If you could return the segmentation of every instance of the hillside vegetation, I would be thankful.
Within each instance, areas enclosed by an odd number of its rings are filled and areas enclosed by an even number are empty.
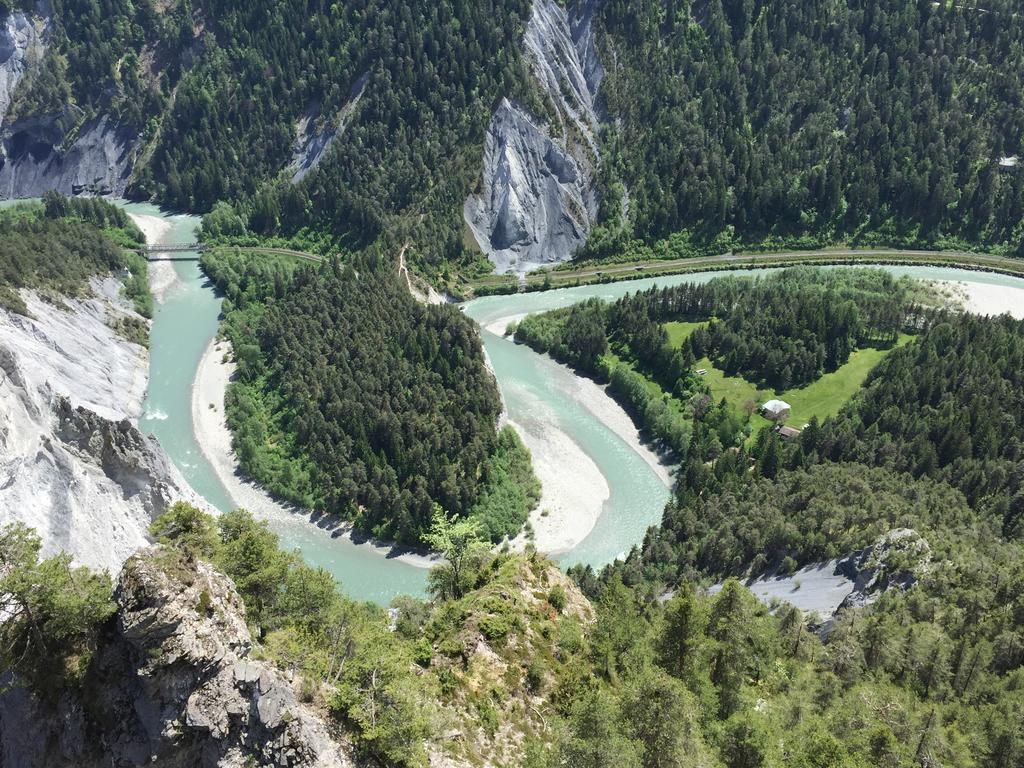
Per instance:
[[[617,129],[608,129],[604,183],[605,224],[590,240],[583,257],[657,258],[721,252],[740,245],[819,247],[832,242],[947,247],[966,242],[1023,254],[1024,173],[999,169],[998,159],[1023,153],[1024,111],[1020,80],[1013,75],[1023,64],[1024,18],[1012,0],[984,4],[917,2],[913,0],[707,0],[611,0],[600,7],[605,62],[614,62],[601,88]],[[628,216],[622,221],[619,202],[628,193]]]
[[[75,296],[83,292],[88,278],[128,270],[124,281],[126,294],[134,301],[137,310],[146,317],[152,313],[152,302],[149,292],[145,260],[136,254],[126,251],[125,247],[137,247],[144,243],[144,237],[122,210],[100,199],[70,199],[48,194],[43,204],[22,203],[0,211],[0,305],[23,314],[28,312],[17,291],[23,288],[48,290],[60,295]]]
[[[594,19],[597,53],[605,72],[598,99],[607,117],[600,139],[599,224],[580,258],[637,259],[718,253],[733,247],[818,246],[833,242],[942,247],[970,245],[1019,254],[1024,236],[1024,172],[999,167],[998,160],[1020,154],[1024,115],[1021,80],[1024,22],[1013,0],[994,0],[984,6],[893,0],[791,2],[787,0],[611,0],[598,5]],[[521,43],[531,8],[526,0],[300,3],[293,0],[103,3],[65,0],[53,3],[53,52],[18,88],[7,121],[70,110],[68,119],[77,124],[103,113],[143,135],[132,193],[176,207],[205,213],[221,202],[213,237],[273,236],[359,248],[377,240],[396,248],[409,241],[409,259],[437,282],[486,268],[463,238],[462,203],[478,184],[485,133],[493,108],[505,96],[525,105],[538,120],[552,122],[555,109],[540,93]],[[318,168],[294,185],[287,170],[301,119],[316,132],[340,132]]]
[[[595,768],[815,766],[829,768],[948,765],[1011,768],[1021,757],[1019,658],[1012,615],[982,606],[1013,603],[1022,579],[1020,552],[995,542],[984,529],[971,529],[963,498],[925,483],[908,486],[883,470],[845,479],[867,500],[865,519],[884,509],[894,520],[917,520],[932,537],[931,559],[909,549],[905,560],[892,562],[893,579],[905,570],[920,581],[905,593],[890,588],[872,607],[842,615],[824,644],[807,617],[786,605],[771,611],[732,579],[713,597],[683,583],[669,601],[649,599],[646,587],[627,587],[616,573],[605,580],[593,605],[543,557],[491,555],[468,539],[446,550],[460,574],[445,564],[432,573],[433,601],[398,598],[393,614],[346,599],[326,575],[280,549],[275,536],[244,512],[232,512],[216,521],[180,504],[152,526],[165,548],[145,555],[175,579],[186,579],[207,559],[229,575],[243,598],[255,645],[252,654],[291,674],[300,699],[331,720],[362,758],[396,766],[426,766],[429,756],[445,755],[472,765]],[[66,559],[38,560],[38,540],[25,530],[8,528],[0,536],[0,555],[7,564],[0,585],[14,614],[0,629],[7,660],[16,657],[41,628],[68,641],[50,644],[45,665],[39,655],[23,655],[13,668],[39,697],[88,695],[92,654],[101,654],[113,628],[102,629],[114,609],[107,580],[70,567]],[[942,537],[932,503],[960,510],[958,539]],[[58,600],[58,590],[74,584],[78,602]],[[448,525],[442,516],[433,529],[440,536]],[[209,614],[199,597],[197,618]]]

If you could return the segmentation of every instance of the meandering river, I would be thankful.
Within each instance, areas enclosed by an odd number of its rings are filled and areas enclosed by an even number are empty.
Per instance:
[[[482,332],[483,342],[495,372],[511,419],[522,428],[540,427],[538,421],[555,420],[562,431],[592,460],[606,480],[610,494],[591,533],[574,548],[556,558],[565,565],[580,562],[603,565],[641,541],[648,526],[658,523],[670,490],[638,452],[573,398],[574,374],[549,359],[486,330]],[[150,383],[141,428],[155,435],[195,490],[221,511],[236,506],[197,444],[192,423],[192,385],[200,358],[217,330],[221,303],[195,261],[175,261],[177,280],[156,307],[151,335]],[[397,594],[424,594],[426,571],[333,535],[296,514],[269,520],[285,546],[298,549],[309,563],[329,570],[352,597],[386,603]],[[484,326],[507,317],[566,306],[591,296],[611,300],[651,286],[706,281],[723,273],[701,273],[478,299],[464,305],[465,313]],[[1019,289],[1024,304],[1024,280],[1001,275],[942,268],[914,267],[886,267],[892,273],[926,279],[972,282]],[[166,217],[173,224],[164,239],[166,245],[193,242],[196,217],[165,214],[150,204],[126,204],[128,212]]]

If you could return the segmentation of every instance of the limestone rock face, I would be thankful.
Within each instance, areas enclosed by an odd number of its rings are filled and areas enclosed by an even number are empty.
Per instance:
[[[301,182],[309,172],[316,168],[329,149],[335,138],[345,130],[356,111],[369,79],[369,72],[366,72],[353,84],[346,103],[337,114],[317,127],[321,118],[319,105],[311,105],[299,122],[292,150],[292,158],[287,169],[291,174],[291,180],[294,185]]]
[[[40,197],[46,190],[55,190],[67,195],[84,194],[121,195],[127,188],[136,159],[138,135],[104,115],[89,120],[79,127],[75,139],[67,149],[61,148],[76,123],[70,109],[64,113],[20,120],[4,128],[0,141],[0,198]]]
[[[478,244],[494,264],[496,272],[523,272],[568,260],[586,240],[598,211],[593,179],[600,160],[598,90],[604,73],[597,55],[591,20],[597,0],[575,4],[567,11],[553,0],[535,0],[523,42],[535,78],[557,115],[558,125],[546,125],[521,107],[504,98],[495,111],[486,137],[480,190],[465,201],[464,217]]]
[[[45,53],[49,37],[50,18],[42,12],[34,16],[18,9],[10,14],[0,25],[0,126],[4,124],[4,119],[12,100],[16,87],[33,66],[37,65]]]
[[[93,662],[85,701],[64,697],[57,713],[47,711],[20,690],[0,698],[0,741],[5,746],[0,764],[26,768],[123,766],[153,764],[171,768],[273,766],[300,768],[343,768],[353,765],[350,744],[332,732],[324,720],[298,701],[291,682],[269,664],[248,658],[253,642],[244,620],[244,607],[230,579],[201,562],[184,562],[177,552],[156,548],[144,550],[126,561],[114,592],[118,608],[111,630]],[[18,738],[18,725],[33,722],[35,739]]]
[[[0,525],[18,520],[36,529],[42,539],[46,556],[65,550],[79,563],[115,572],[132,552],[146,544],[149,522],[179,498],[203,505],[154,439],[141,433],[132,422],[140,415],[147,382],[148,360],[146,350],[116,334],[111,325],[126,315],[142,321],[118,295],[119,283],[111,279],[94,282],[92,297],[67,300],[59,307],[30,292],[22,292],[31,317],[0,309]]]
[[[0,198],[36,197],[51,189],[67,194],[122,194],[127,187],[135,161],[138,136],[104,114],[86,121],[80,110],[71,106],[56,114],[34,115],[10,121],[8,112],[18,85],[43,61],[48,49],[51,23],[46,3],[41,0],[34,13],[15,11],[0,23]]]
[[[590,228],[589,172],[522,109],[505,99],[494,114],[486,139],[484,161],[485,169],[483,193],[468,198],[464,208],[465,217],[478,242],[483,245],[498,272],[525,272],[545,264],[565,260],[583,243]]]
[[[882,536],[871,546],[853,553],[839,561],[836,571],[853,581],[853,589],[840,606],[839,610],[866,606],[876,601],[888,589],[906,590],[915,584],[931,568],[931,550],[928,542],[912,529],[901,528],[892,530]]]

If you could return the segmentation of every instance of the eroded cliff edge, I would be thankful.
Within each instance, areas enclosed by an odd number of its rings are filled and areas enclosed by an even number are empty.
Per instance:
[[[495,271],[524,273],[541,266],[567,261],[586,240],[596,219],[598,201],[594,181],[600,160],[598,92],[604,72],[597,54],[592,19],[599,0],[572,3],[567,11],[552,0],[535,0],[522,44],[541,93],[549,103],[558,122],[550,124],[530,113],[525,107],[504,98],[496,109],[486,135],[480,188],[465,201],[464,218],[479,247],[495,265]]]
[[[272,665],[252,658],[253,640],[246,625],[244,606],[231,580],[203,562],[182,560],[184,556],[172,549],[154,548],[141,551],[126,562],[115,587],[116,614],[107,627],[89,673],[87,695],[62,690],[54,702],[46,702],[19,688],[0,696],[0,765],[39,768],[157,764],[167,768],[207,766],[226,768],[261,765],[337,768],[353,765],[351,745],[328,726],[326,720],[300,701],[292,681]]]
[[[66,550],[81,564],[115,572],[131,553],[147,543],[148,524],[177,499],[199,501],[155,439],[140,432],[134,422],[140,416],[148,379],[148,351],[120,335],[125,322],[145,323],[119,295],[120,283],[115,278],[93,279],[84,298],[45,300],[34,291],[21,292],[30,315],[25,316],[0,308],[0,525],[19,520],[39,531],[46,555]]]
[[[139,135],[104,114],[90,117],[71,104],[56,112],[12,117],[10,109],[16,93],[37,73],[49,53],[52,20],[48,3],[40,0],[32,11],[14,11],[0,22],[0,198],[40,197],[46,190],[55,190],[65,194],[123,194],[128,185],[137,155]]]

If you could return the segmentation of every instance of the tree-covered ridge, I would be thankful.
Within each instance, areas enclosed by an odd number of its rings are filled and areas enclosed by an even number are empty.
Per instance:
[[[311,509],[342,515],[368,533],[412,544],[429,528],[435,503],[458,516],[473,516],[492,541],[516,534],[540,496],[527,451],[511,427],[495,430],[501,406],[496,384],[486,367],[476,328],[453,307],[420,305],[393,270],[370,256],[342,266],[335,260],[318,271],[279,259],[246,258],[226,252],[204,255],[204,267],[225,292],[225,329],[234,346],[239,376],[227,391],[227,418],[242,467],[273,493]]]
[[[247,227],[258,234],[293,236],[307,228],[328,232],[345,243],[366,244],[384,233],[397,241],[413,237],[416,246],[408,256],[434,272],[443,260],[463,261],[461,204],[477,175],[485,131],[493,104],[504,94],[533,100],[519,48],[529,5],[521,0],[418,2],[399,4],[361,0],[337,4],[266,0],[247,4],[221,0],[204,7],[205,31],[197,42],[197,64],[183,78],[163,122],[150,168],[140,179],[139,190],[179,207],[203,211],[219,200],[235,201]],[[338,128],[338,113],[361,92],[344,129],[315,172],[299,184],[270,183],[289,162],[300,116],[309,113],[315,129]]]
[[[863,242],[940,245],[961,240],[1020,251],[1024,232],[1019,225],[1024,213],[1024,174],[998,165],[999,159],[1021,154],[1024,111],[1020,80],[1024,21],[1013,0],[998,0],[985,6],[893,0],[790,2],[786,0],[712,0],[701,2],[612,0],[601,6],[605,61],[614,61],[601,88],[610,113],[621,121],[608,137],[609,159],[605,168],[606,225],[590,245],[590,254],[613,254],[633,236],[649,242],[683,230],[708,243],[722,232],[727,241],[756,242],[767,236],[779,243],[818,245],[851,238]],[[623,184],[628,191],[629,215],[625,223],[616,215]]]
[[[791,267],[762,277],[720,277],[705,283],[689,283],[630,294],[607,306],[593,300],[571,307],[525,318],[516,328],[516,338],[590,372],[596,371],[600,357],[609,348],[636,361],[669,391],[676,390],[678,379],[688,376],[691,363],[707,355],[731,374],[739,373],[782,389],[812,381],[845,363],[854,349],[869,343],[892,344],[903,329],[920,327],[929,313],[914,301],[908,284],[879,269],[829,270]],[[706,326],[695,328],[681,347],[671,344],[664,323],[677,320],[708,321]]]
[[[781,390],[808,383],[846,363],[852,350],[870,343],[892,345],[905,327],[916,327],[920,310],[911,304],[907,285],[881,270],[830,271],[796,268],[754,279],[731,277],[716,279],[704,285],[687,285],[661,290],[653,289],[613,304],[610,319],[613,336],[618,333],[628,342],[658,334],[658,348],[668,339],[655,323],[684,319],[711,320],[705,328],[698,328],[685,340],[684,359],[710,358],[729,375],[738,374]],[[640,349],[654,346],[646,340]]]
[[[1000,525],[1005,536],[1018,539],[1024,531],[1024,323],[1005,317],[995,319],[966,316],[933,326],[912,345],[894,352],[872,373],[863,392],[838,417],[803,435],[794,461],[858,461],[940,480],[961,490],[973,507],[982,510]]]
[[[81,294],[89,277],[128,270],[130,275],[125,279],[125,290],[141,314],[148,316],[152,309],[144,259],[125,250],[126,247],[137,247],[145,241],[143,236],[123,211],[103,200],[92,198],[70,199],[51,194],[44,197],[44,205],[24,203],[0,211],[0,304],[19,313],[28,312],[17,291],[23,288],[50,290],[62,295],[76,296]]]
[[[156,521],[151,531],[165,546],[149,556],[185,578],[200,557],[230,576],[245,602],[257,654],[291,673],[304,696],[345,732],[362,758],[396,766],[427,766],[429,753],[500,766],[625,768],[850,768],[952,765],[970,768],[1013,768],[1024,755],[1021,722],[1020,589],[1024,575],[1019,549],[994,543],[984,525],[962,539],[937,542],[930,567],[908,591],[889,590],[872,606],[843,613],[824,642],[807,616],[785,604],[770,610],[732,579],[713,597],[685,582],[670,599],[656,599],[612,576],[591,606],[543,557],[495,555],[440,519],[433,532],[450,543],[449,560],[462,563],[457,592],[436,589],[431,602],[399,597],[392,618],[381,609],[351,602],[326,575],[282,550],[276,536],[242,510],[212,519],[181,503]],[[0,585],[9,605],[31,605],[0,626],[4,648],[43,627],[75,642],[53,646],[46,679],[30,675],[44,660],[35,656],[17,674],[37,692],[82,697],[82,672],[89,668],[87,649],[103,644],[103,621],[110,614],[109,582],[80,571],[71,574],[81,589],[73,601],[53,600],[69,574],[65,563],[43,562],[17,544],[31,537],[23,530],[6,529],[0,533],[0,560],[7,564]],[[886,507],[924,511],[929,498],[917,499],[883,470],[863,477],[862,487]],[[431,578],[436,587],[452,584],[451,565],[441,565]]]
[[[979,531],[991,540],[1012,542],[1011,549],[1020,547],[1022,500],[1024,496],[1024,433],[1020,422],[1024,384],[1021,373],[1024,323],[1012,319],[940,314],[909,344],[894,350],[872,371],[863,389],[835,416],[819,424],[814,418],[788,446],[774,432],[762,431],[753,445],[713,456],[693,452],[684,460],[674,495],[666,509],[662,527],[650,531],[643,546],[628,559],[625,569],[657,584],[700,573],[731,574],[776,567],[788,557],[795,566],[829,558],[866,544],[868,536],[902,526],[967,539]],[[901,503],[875,502],[893,491],[902,495],[901,482],[912,505],[897,513]]]
[[[908,570],[902,574],[881,570],[882,584],[911,584],[906,590],[890,588],[870,607],[841,611],[813,668],[816,679],[799,707],[783,716],[764,695],[771,672],[747,668],[757,687],[750,699],[731,699],[743,714],[745,750],[737,763],[722,755],[726,765],[788,765],[799,742],[785,737],[773,747],[771,721],[794,729],[819,718],[838,742],[807,765],[928,765],[1012,766],[1024,757],[1024,727],[1018,683],[1024,663],[1024,615],[1020,598],[1024,576],[1019,517],[1014,515],[1020,496],[1020,346],[1024,325],[1010,319],[961,316],[933,324],[912,343],[891,353],[875,370],[867,387],[835,418],[806,426],[799,440],[787,448],[774,432],[762,431],[751,450],[727,451],[711,462],[692,454],[684,466],[660,527],[650,529],[642,545],[597,576],[584,567],[573,571],[589,594],[620,593],[622,581],[653,599],[675,584],[683,594],[665,615],[676,630],[667,637],[680,652],[679,673],[695,691],[706,666],[690,641],[692,626],[706,627],[707,615],[688,590],[691,580],[782,571],[844,555],[898,529],[910,530],[913,544],[886,567]],[[930,459],[920,463],[916,450],[931,447]],[[812,699],[826,706],[813,714],[805,708]],[[784,607],[776,613],[785,624],[794,616]],[[894,719],[881,714],[888,705],[901,713]],[[949,420],[956,413],[965,420],[957,430]],[[754,624],[749,617],[738,625],[748,631]],[[763,646],[749,658],[765,658]],[[785,687],[801,684],[789,675]],[[791,649],[804,643],[794,634]]]

